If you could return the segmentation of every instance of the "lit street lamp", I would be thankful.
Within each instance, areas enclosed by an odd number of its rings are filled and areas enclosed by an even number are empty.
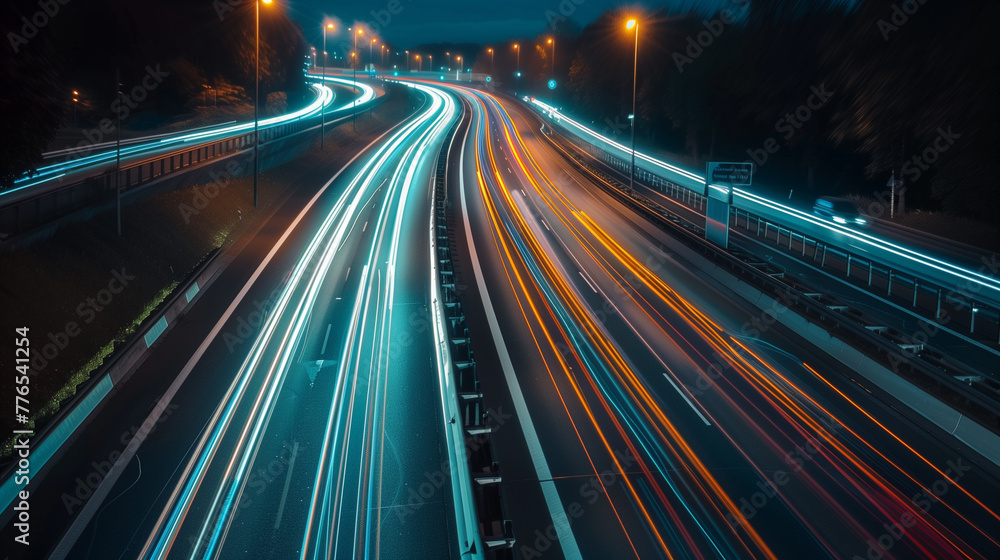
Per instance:
[[[633,67],[633,79],[632,114],[630,115],[631,125],[631,150],[630,183],[630,195],[634,187],[635,165],[635,142],[636,112],[636,86],[637,64],[638,41],[639,33],[638,22],[634,19],[630,19],[626,24],[627,29],[635,28],[634,64]]]
[[[356,82],[357,68],[360,58],[358,55],[357,44],[357,37],[364,34],[364,30],[359,27],[354,35],[354,49],[352,56],[355,58],[352,83],[353,81],[354,92],[357,92]],[[352,105],[352,126],[355,132],[356,130],[356,105],[357,103],[356,99]]]
[[[260,2],[270,4],[273,0],[260,0],[255,3],[255,67],[254,130],[254,209],[258,207],[258,185],[259,163],[259,61],[259,49],[260,45],[259,22],[259,8]]]
[[[494,73],[494,51],[492,48],[488,48],[488,53],[490,54],[491,60],[491,70],[490,75],[492,76]]]
[[[326,45],[327,31],[335,29],[333,23],[327,23],[323,28],[323,61],[322,70],[321,87],[325,87],[325,69],[328,63]],[[321,108],[321,151],[324,147],[325,137],[325,109],[326,103],[324,102]]]
[[[551,79],[554,85],[555,83],[555,43],[554,38],[549,38],[547,42],[552,46],[551,74]],[[550,103],[554,102],[554,88],[550,88]]]
[[[515,97],[518,96],[520,72],[519,67],[519,59],[520,51],[519,44],[515,43],[514,47],[517,51],[516,74]]]

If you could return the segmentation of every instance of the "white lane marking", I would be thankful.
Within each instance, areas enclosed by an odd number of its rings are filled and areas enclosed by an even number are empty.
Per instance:
[[[283,512],[286,501],[291,478],[295,463],[298,447],[298,441],[294,441],[285,482],[278,509],[278,514],[275,521],[274,529],[278,531],[283,516]]]
[[[352,267],[348,267],[347,272],[345,275],[345,282],[349,276],[349,275],[351,268]]]
[[[366,221],[363,227],[362,232],[365,232],[367,227],[368,221]]]
[[[394,127],[381,135],[361,150],[330,179],[317,192],[296,217],[271,249],[217,322],[209,334],[198,347],[161,397],[157,404],[141,425],[141,429],[150,430],[160,419],[164,410],[170,405],[173,398],[192,370],[216,338],[251,288],[293,231],[330,185],[357,159],[397,127]],[[59,559],[66,558],[79,536],[89,523],[126,467],[138,450],[145,438],[132,438],[128,445],[81,510],[52,553],[50,558]]]
[[[478,260],[470,223],[464,184],[464,155],[466,143],[463,141],[460,157],[460,194],[465,231],[476,281],[480,291],[491,332],[494,339],[506,381],[513,403],[543,494],[559,543],[563,550],[565,558],[572,560],[582,560],[582,556],[570,526],[566,511],[562,504],[529,412],[497,320]]]
[[[583,278],[588,285],[593,291],[594,293],[598,293],[596,288],[592,282],[583,272],[584,271],[579,271],[580,276]]]
[[[551,229],[547,223],[546,220],[542,219],[541,218],[541,222],[546,229],[546,230],[551,231]]]
[[[330,322],[327,327],[326,332],[320,353],[321,357],[325,352],[327,345],[332,325]],[[337,299],[340,300],[339,296]]]

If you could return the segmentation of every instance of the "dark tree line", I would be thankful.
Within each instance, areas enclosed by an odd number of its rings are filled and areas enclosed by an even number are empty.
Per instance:
[[[183,113],[204,98],[208,85],[228,95],[229,102],[250,103],[254,90],[254,2],[234,0],[175,0],[171,2],[129,2],[118,0],[94,0],[62,4],[57,0],[16,0],[8,3],[0,21],[5,40],[0,55],[0,76],[4,87],[0,92],[0,114],[6,133],[0,137],[0,188],[7,188],[24,173],[41,164],[40,156],[61,126],[73,123],[73,90],[79,91],[80,126],[93,126],[105,118],[115,118],[124,105],[116,105],[116,71],[126,94],[143,87],[141,102],[129,98],[124,104],[130,111],[141,110],[166,118]],[[307,50],[300,27],[289,19],[277,2],[261,7],[261,103],[269,92],[283,91],[291,102],[306,92],[301,70]]]
[[[758,178],[804,195],[881,192],[892,173],[906,183],[909,203],[993,221],[1000,207],[996,184],[1000,165],[996,157],[998,48],[991,28],[1000,16],[1000,3],[875,0],[849,5],[788,1],[767,2],[735,0],[725,10],[709,14],[676,14],[663,9],[641,15],[637,91],[637,137],[639,144],[671,152],[697,166],[708,160],[758,161]],[[627,134],[632,92],[633,34],[625,29],[626,10],[608,11],[574,38],[575,50],[560,101],[607,133]]]

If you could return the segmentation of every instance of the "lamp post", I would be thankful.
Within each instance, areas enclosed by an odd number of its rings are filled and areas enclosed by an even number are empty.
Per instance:
[[[447,62],[446,60],[447,68],[450,70],[451,61],[451,57],[450,52],[446,52],[445,55],[446,53]],[[431,69],[433,72],[433,67]]]
[[[405,49],[406,61],[406,68],[407,72],[411,71],[409,55],[409,51]]]
[[[518,97],[520,72],[519,67],[519,57],[520,51],[519,44],[515,43],[514,47],[517,51],[516,74],[515,97]]]
[[[355,93],[357,92],[356,82],[357,68],[360,58],[358,55],[357,44],[357,37],[364,34],[364,30],[359,27],[354,35],[354,50],[352,54],[355,58],[354,65],[352,82]],[[352,104],[352,127],[355,132],[356,130],[356,109],[357,99]]]
[[[429,69],[432,73],[433,71],[433,55],[428,55],[429,65]]]
[[[550,38],[546,41],[552,46],[551,73],[551,79],[555,84],[555,42],[554,38]],[[550,103],[554,104],[554,87],[550,91]]]
[[[458,62],[459,68],[456,74],[456,81],[459,81],[460,79],[461,72],[464,71],[464,64],[460,61],[462,61],[462,57],[461,56],[457,56],[456,60],[457,64]]]
[[[273,0],[258,0],[255,4],[255,67],[254,128],[254,208],[258,207],[258,186],[259,164],[259,62],[259,48],[260,44],[259,23],[259,9],[260,3],[270,4]]]
[[[490,54],[491,60],[491,71],[490,73],[491,77],[494,72],[494,52],[493,48],[488,48],[488,54]]]
[[[321,87],[325,87],[325,69],[328,63],[326,45],[327,31],[335,29],[333,23],[327,23],[323,28],[323,61],[322,70]],[[326,104],[324,101],[321,107],[321,150],[324,149],[325,135],[325,108]]]
[[[369,44],[369,64],[373,66],[374,68],[373,57],[373,46],[377,43],[377,39],[376,38],[372,38],[371,42]]]
[[[634,64],[633,67],[633,88],[631,124],[631,153],[630,180],[630,194],[634,187],[635,165],[635,142],[636,112],[636,86],[637,64],[638,40],[639,33],[638,22],[634,19],[630,19],[626,24],[627,29],[635,28]]]

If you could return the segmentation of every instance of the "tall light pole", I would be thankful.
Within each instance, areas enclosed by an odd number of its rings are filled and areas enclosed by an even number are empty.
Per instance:
[[[369,64],[371,64],[374,68],[373,57],[373,47],[377,40],[376,38],[372,38],[371,42],[369,44]]]
[[[458,63],[459,67],[459,68],[456,74],[456,81],[459,81],[461,72],[464,71],[464,64],[462,64],[462,58],[461,56],[457,56],[456,62]]]
[[[260,3],[270,4],[273,0],[259,0],[255,2],[255,82],[254,113],[255,117],[254,122],[254,208],[258,207],[258,186],[259,164],[259,61],[259,48],[260,44],[259,23],[259,9]]]
[[[120,182],[121,178],[120,167],[121,145],[121,135],[122,111],[116,111],[117,124],[116,129],[116,155],[115,178],[116,204],[117,234],[121,237],[121,197]],[[116,67],[116,95],[120,108],[122,101],[122,85],[120,75],[120,67]]]
[[[637,60],[639,29],[637,20],[631,18],[626,24],[627,29],[635,28],[634,64],[633,67],[633,87],[631,124],[631,148],[630,185],[630,195],[634,188],[635,164],[635,146],[636,110],[636,90]]]
[[[405,50],[406,60],[406,68],[407,72],[411,71],[409,52],[408,50]]]
[[[491,77],[494,72],[494,52],[493,48],[488,48],[488,54],[490,54],[491,60],[491,71],[490,73]]]
[[[327,31],[335,29],[333,23],[327,23],[323,28],[323,61],[322,70],[321,87],[325,87],[325,69],[328,63],[326,45]],[[325,109],[326,103],[324,102],[321,108],[321,150],[324,149],[325,135]]]
[[[551,72],[551,80],[555,83],[555,42],[554,38],[549,38],[547,42],[552,46]],[[554,103],[554,88],[550,88],[550,103]]]
[[[451,60],[450,52],[445,52],[447,60],[446,64],[448,69],[450,70]],[[433,72],[433,67],[431,69]]]
[[[429,69],[432,73],[434,71],[433,68],[433,55],[428,55],[429,63]]]
[[[357,37],[363,34],[364,30],[359,27],[354,35],[354,51],[352,54],[355,58],[353,74],[353,79],[352,79],[354,91],[356,95],[357,89],[356,84],[357,66],[360,60],[357,48]],[[352,104],[352,127],[355,132],[356,130],[356,109],[357,99]]]
[[[519,80],[521,73],[519,67],[519,57],[520,51],[519,44],[515,44],[514,46],[517,51],[516,60],[516,71],[515,78],[516,76],[515,91],[516,98],[519,94]]]

